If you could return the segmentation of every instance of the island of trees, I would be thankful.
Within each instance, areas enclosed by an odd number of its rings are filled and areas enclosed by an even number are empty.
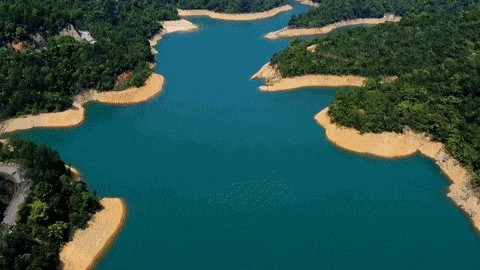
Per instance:
[[[274,56],[271,62],[287,77],[309,74],[359,75],[369,77],[366,86],[357,90],[339,90],[330,107],[330,116],[340,125],[356,128],[362,132],[375,132],[392,131],[401,133],[405,127],[432,135],[433,139],[445,143],[450,154],[474,172],[476,185],[480,185],[480,106],[480,35],[480,4],[469,1],[455,1],[434,1],[435,8],[428,12],[421,8],[419,12],[411,11],[401,14],[405,16],[400,23],[389,23],[373,27],[357,28],[332,34],[321,39],[305,40],[296,40],[291,43],[290,47]],[[398,79],[390,83],[381,83],[382,78],[395,75]],[[315,44],[317,48],[313,51],[306,48]],[[385,3],[389,1],[368,1]]]
[[[284,4],[286,0],[241,0],[237,1],[223,0],[205,0],[197,1],[175,0],[88,0],[78,1],[62,0],[42,1],[41,0],[0,1],[0,121],[5,119],[22,115],[61,111],[71,106],[74,96],[86,89],[96,89],[100,91],[123,89],[130,86],[142,86],[151,73],[148,63],[155,61],[147,40],[161,29],[161,21],[179,19],[176,8],[199,8],[232,13],[262,11]],[[70,36],[82,34],[80,42]],[[70,35],[58,35],[62,31],[70,32]]]
[[[87,222],[96,211],[100,209],[100,203],[96,195],[88,191],[85,182],[75,181],[57,152],[51,150],[44,146],[38,146],[31,142],[17,140],[13,140],[8,147],[0,143],[0,163],[14,163],[20,165],[25,178],[32,180],[32,188],[24,203],[20,207],[16,223],[13,227],[3,226],[0,231],[0,269],[19,270],[30,269],[34,270],[47,269],[60,269],[59,251],[62,245],[69,240],[75,229],[86,227]]]

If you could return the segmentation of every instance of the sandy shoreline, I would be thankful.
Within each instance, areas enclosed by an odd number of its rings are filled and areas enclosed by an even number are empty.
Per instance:
[[[99,92],[95,90],[86,91],[76,96],[71,108],[63,112],[45,113],[34,115],[22,116],[4,121],[0,125],[0,135],[38,128],[73,128],[84,124],[86,111],[85,106],[90,102],[99,102],[104,104],[121,106],[124,105],[133,105],[147,102],[159,95],[163,90],[165,83],[165,78],[158,74],[153,73],[147,80],[144,86],[138,88],[134,87],[121,91]],[[150,45],[153,47],[161,40],[164,35],[179,32],[189,32],[198,30],[197,26],[186,20],[179,20],[175,21],[166,21],[162,23],[164,28],[150,40]]]
[[[127,214],[127,208],[125,203],[122,199],[116,198],[103,198],[100,203],[105,208],[95,214],[88,223],[88,227],[83,230],[77,230],[74,235],[72,241],[68,242],[62,249],[60,253],[60,258],[64,270],[80,270],[93,269],[98,262],[107,251],[115,239],[122,229],[125,223]]]
[[[311,1],[313,0],[297,0],[297,2],[299,2],[301,4],[314,7],[317,7],[321,4]]]
[[[316,121],[325,129],[327,139],[335,145],[345,150],[360,154],[369,155],[391,159],[408,157],[419,153],[433,160],[443,173],[450,179],[452,183],[449,187],[447,196],[469,216],[476,230],[480,232],[480,202],[474,189],[471,184],[471,174],[456,160],[448,154],[443,144],[438,142],[434,142],[424,134],[416,133],[410,131],[406,131],[402,134],[387,132],[376,134],[371,133],[361,134],[356,130],[352,128],[341,127],[332,122],[328,112],[328,107],[315,116]]]
[[[347,75],[343,76],[331,75],[307,75],[288,78],[284,78],[280,72],[269,63],[267,63],[255,74],[254,74],[251,79],[265,80],[266,86],[260,86],[259,89],[266,92],[276,92],[296,90],[305,88],[326,87],[363,87],[367,78],[360,76]]]
[[[158,54],[158,53],[155,48],[154,48],[163,37],[164,36],[168,34],[177,33],[185,33],[197,31],[199,30],[199,27],[189,21],[184,19],[179,19],[181,20],[167,21],[162,22],[163,29],[161,30],[149,40],[150,45],[152,48],[152,53],[154,54]]]
[[[330,24],[323,27],[317,28],[286,28],[273,32],[266,34],[264,37],[268,39],[282,39],[300,37],[321,35],[325,35],[337,29],[350,26],[369,25],[376,25],[388,22],[397,22],[401,20],[401,17],[390,14],[386,14],[381,18],[367,18],[357,19],[342,21]]]
[[[205,16],[210,17],[210,18],[219,20],[236,21],[249,21],[265,19],[273,17],[283,12],[289,11],[293,9],[290,5],[283,5],[285,6],[278,7],[267,11],[255,13],[235,14],[219,13],[207,10],[186,10],[178,9],[178,13],[180,17]]]
[[[71,128],[79,126],[84,123],[86,111],[85,105],[90,102],[99,102],[111,105],[129,105],[138,104],[149,101],[162,92],[165,81],[164,77],[158,74],[152,74],[148,79],[143,87],[137,88],[136,87],[121,91],[99,92],[92,90],[81,94],[75,97],[72,108],[62,112],[48,113],[44,113],[36,115],[23,116],[16,118],[7,120],[0,124],[0,135],[16,132],[28,130],[36,128]]]

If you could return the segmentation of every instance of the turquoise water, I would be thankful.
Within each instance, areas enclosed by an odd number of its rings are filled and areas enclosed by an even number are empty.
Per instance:
[[[431,161],[418,156],[402,160],[384,160],[353,155],[336,148],[326,141],[324,131],[313,119],[314,115],[327,106],[333,100],[334,90],[312,90],[275,94],[260,93],[256,88],[262,83],[248,80],[272,55],[288,45],[288,41],[269,41],[262,38],[263,34],[284,27],[292,12],[273,19],[249,23],[231,23],[202,19],[193,19],[202,29],[196,33],[168,36],[158,46],[158,72],[168,78],[164,94],[148,103],[130,107],[112,107],[99,104],[89,105],[86,124],[74,130],[39,130],[18,135],[45,144],[59,151],[65,160],[81,170],[88,185],[102,197],[123,197],[129,206],[129,217],[124,230],[113,247],[97,268],[103,269],[480,269],[480,242],[466,216],[449,201],[445,194],[448,183]],[[303,12],[306,8],[295,5],[295,12]]]

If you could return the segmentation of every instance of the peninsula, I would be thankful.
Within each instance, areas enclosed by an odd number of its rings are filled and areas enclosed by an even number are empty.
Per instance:
[[[66,244],[62,249],[60,253],[60,258],[63,270],[84,270],[93,269],[102,257],[108,250],[117,236],[121,231],[125,223],[127,215],[127,208],[125,203],[122,199],[114,198],[105,198],[100,201],[102,209],[93,216],[88,223],[86,229],[77,230],[73,236],[73,239]]]
[[[316,115],[314,120],[325,129],[327,139],[332,143],[337,146],[348,151],[364,155],[369,155],[391,159],[408,157],[419,153],[433,160],[440,169],[452,182],[447,193],[448,197],[470,217],[476,230],[480,232],[480,201],[472,184],[472,175],[461,163],[450,155],[443,143],[433,141],[427,134],[415,132],[409,129],[405,129],[403,133],[386,132],[378,133],[361,133],[356,129],[339,126],[333,120],[329,114],[328,107]]]
[[[292,10],[292,7],[289,5],[283,5],[285,6],[278,7],[267,11],[252,13],[240,13],[236,14],[222,13],[218,13],[213,11],[207,10],[188,10],[178,9],[179,16],[184,17],[191,17],[204,16],[209,17],[213,19],[231,21],[247,21],[260,20],[270,18],[275,16],[283,12]]]
[[[471,61],[478,53],[477,46],[472,47],[467,44],[477,44],[479,39],[471,25],[479,22],[480,7],[478,3],[463,3],[455,8],[439,3],[417,2],[418,10],[406,12],[407,6],[398,6],[399,13],[407,15],[400,23],[385,24],[333,34],[320,39],[292,41],[288,48],[276,54],[267,65],[253,77],[265,79],[267,85],[260,89],[266,91],[277,91],[307,87],[327,85],[332,87],[343,86],[358,86],[356,90],[339,90],[329,109],[317,114],[316,119],[326,130],[327,138],[336,145],[353,152],[388,158],[398,158],[420,153],[436,161],[442,172],[452,180],[448,196],[470,216],[476,229],[480,230],[479,205],[477,191],[480,184],[480,128],[477,121],[478,111],[478,73]],[[327,13],[318,10],[291,20],[294,25],[306,25],[307,21],[314,22],[325,22],[333,19]],[[330,74],[336,78],[336,83],[325,82],[324,74]],[[346,14],[357,14],[363,7],[353,7]],[[345,79],[352,74],[357,80],[352,84]],[[326,0],[326,9],[334,9],[334,4]]]
[[[332,75],[305,75],[285,78],[278,69],[273,67],[270,63],[266,63],[256,74],[253,75],[251,79],[265,80],[266,85],[258,87],[261,91],[270,92],[276,92],[296,90],[307,88],[324,87],[363,87],[367,78],[360,76],[346,75],[342,76]]]
[[[110,105],[131,105],[144,103],[156,97],[164,90],[165,78],[158,74],[152,73],[143,86],[139,87],[132,87],[126,90],[101,92],[95,90],[85,91],[75,97],[72,108],[62,112],[46,113],[34,115],[23,116],[7,120],[0,124],[0,135],[37,128],[70,128],[78,126],[84,122],[86,106],[89,102],[98,102]],[[150,40],[150,44],[153,48],[161,40],[164,35],[181,32],[190,32],[198,30],[197,26],[186,20],[177,20],[173,21],[166,21],[162,23],[163,29]]]
[[[386,14],[381,18],[361,18],[341,21],[326,25],[326,26],[314,28],[299,28],[287,27],[283,29],[266,34],[264,38],[271,39],[281,39],[303,37],[308,36],[312,36],[325,35],[335,30],[346,27],[368,25],[376,25],[385,23],[390,22],[399,22],[401,19],[401,17],[390,14]]]
[[[0,239],[0,269],[10,269],[14,265],[16,269],[28,269],[32,266],[41,266],[41,269],[56,269],[60,267],[59,251],[62,245],[70,239],[71,232],[85,227],[93,214],[97,216],[103,216],[111,211],[110,204],[104,204],[105,210],[101,210],[102,206],[95,194],[89,192],[85,183],[75,179],[75,177],[60,158],[58,153],[44,146],[38,146],[34,143],[20,140],[13,140],[0,142],[0,172],[11,175],[19,185],[24,187],[17,187],[21,194],[13,198],[4,220],[2,235]],[[106,228],[115,227],[119,230],[118,220],[125,215],[112,212],[100,227]],[[108,238],[113,239],[115,232],[109,229],[103,229],[103,235],[96,235],[99,239]],[[92,225],[90,231],[97,226]],[[111,204],[116,207],[121,205]]]

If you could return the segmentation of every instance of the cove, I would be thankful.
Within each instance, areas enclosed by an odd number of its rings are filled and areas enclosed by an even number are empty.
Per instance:
[[[314,89],[288,93],[269,94],[258,91],[259,82],[248,80],[273,54],[288,46],[288,41],[270,41],[263,38],[264,34],[284,27],[293,13],[305,12],[305,7],[292,3],[293,11],[268,20],[244,23],[220,22],[205,18],[191,20],[202,28],[199,32],[167,36],[158,45],[157,72],[165,76],[167,83],[164,93],[149,103],[130,107],[116,107],[94,104],[88,106],[86,124],[73,130],[36,130],[16,135],[51,147],[59,151],[65,161],[80,169],[91,190],[96,190],[100,197],[123,197],[129,208],[128,220],[124,230],[97,269],[477,269],[480,264],[480,239],[475,233],[468,219],[445,195],[448,182],[430,160],[419,156],[400,160],[386,160],[359,156],[345,152],[328,143],[323,130],[313,119],[314,115],[327,106],[333,99],[335,89]]]

